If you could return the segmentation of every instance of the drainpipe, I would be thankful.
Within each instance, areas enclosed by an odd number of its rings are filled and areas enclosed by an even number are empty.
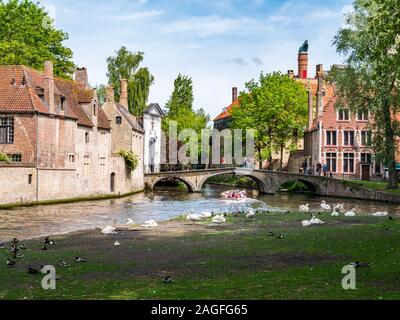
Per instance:
[[[39,194],[39,176],[38,159],[38,128],[39,124],[38,120],[39,116],[37,112],[36,115],[36,202],[38,202]]]

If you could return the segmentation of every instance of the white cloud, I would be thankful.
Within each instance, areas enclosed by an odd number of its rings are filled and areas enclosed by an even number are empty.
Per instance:
[[[176,33],[188,33],[194,36],[203,37],[226,34],[232,32],[243,34],[251,32],[260,31],[264,28],[264,25],[258,20],[250,18],[233,18],[223,17],[216,15],[209,16],[197,16],[175,22],[165,25],[163,32],[171,34]]]
[[[163,14],[163,11],[157,11],[155,10],[153,11],[137,12],[129,14],[121,15],[114,18],[114,20],[121,21],[141,21],[147,19],[153,18],[159,16]]]

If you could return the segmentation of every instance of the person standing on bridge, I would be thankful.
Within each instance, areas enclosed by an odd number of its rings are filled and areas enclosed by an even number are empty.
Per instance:
[[[327,177],[328,173],[328,167],[326,163],[324,163],[323,168],[323,172],[325,177]]]

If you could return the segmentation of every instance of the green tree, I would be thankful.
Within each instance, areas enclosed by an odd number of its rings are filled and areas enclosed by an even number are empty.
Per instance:
[[[308,101],[307,94],[303,84],[278,72],[265,75],[261,73],[259,82],[251,81],[246,84],[247,93],[242,93],[239,98],[240,103],[240,107],[234,108],[232,116],[233,120],[233,127],[245,130],[250,129],[255,129],[255,147],[261,168],[263,160],[269,159],[271,163],[273,150],[279,150],[281,153],[280,169],[282,170],[284,149],[297,142],[300,133],[304,130],[307,120]]]
[[[164,132],[168,133],[168,127],[169,121],[177,121],[178,132],[189,128],[194,130],[198,133],[200,133],[202,129],[206,128],[210,118],[202,108],[196,111],[193,110],[194,95],[193,94],[193,83],[191,78],[183,75],[179,74],[174,83],[174,89],[169,100],[166,105],[166,116],[163,120],[163,128]]]
[[[73,55],[72,50],[63,46],[63,41],[68,40],[68,34],[55,28],[53,22],[45,10],[36,3],[29,0],[12,0],[8,1],[0,0],[0,64],[5,65],[26,65],[38,69],[43,69],[44,63],[47,59],[53,61],[55,74],[60,77],[69,78],[75,70],[75,66],[72,60]]]
[[[336,68],[331,71],[331,78],[336,86],[338,95],[337,108],[343,108],[347,107],[356,112],[361,111],[368,111],[374,117],[371,125],[372,137],[372,145],[378,161],[382,160],[387,166],[389,170],[389,178],[388,189],[397,189],[396,156],[396,150],[399,134],[399,123],[396,117],[399,111],[400,105],[399,85],[400,75],[400,13],[398,0],[356,0],[353,4],[353,10],[347,17],[347,26],[339,30],[334,41],[338,52],[346,57],[348,66],[342,69]]]
[[[131,52],[124,46],[117,51],[115,56],[107,58],[108,70],[107,76],[109,80],[109,84],[114,87],[116,100],[119,101],[120,97],[120,80],[125,78],[128,82],[128,89],[129,99],[128,101],[130,113],[137,116],[141,116],[146,106],[149,94],[150,87],[153,83],[154,79],[147,68],[139,68],[140,65],[144,58],[144,52]]]
[[[97,88],[97,93],[99,104],[102,105],[106,102],[106,86],[104,85],[99,85]]]

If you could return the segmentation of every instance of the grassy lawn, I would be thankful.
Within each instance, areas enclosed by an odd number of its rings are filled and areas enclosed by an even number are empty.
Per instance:
[[[357,181],[356,184],[358,184],[363,187],[370,189],[382,191],[387,192],[398,195],[400,195],[400,188],[392,190],[388,190],[387,187],[388,184],[386,182],[368,181]]]
[[[205,222],[194,226],[181,219],[165,223],[155,230],[124,231],[112,236],[105,236],[96,231],[55,238],[56,246],[47,251],[40,251],[41,241],[27,241],[25,255],[13,269],[3,263],[0,267],[0,299],[229,299],[400,299],[400,221],[390,221],[386,218],[358,217],[354,218],[319,216],[327,223],[321,227],[303,228],[300,223],[307,215],[298,213],[258,215],[254,222],[241,217],[229,217],[226,225],[218,227]],[[60,259],[70,262],[70,267],[57,270],[57,290],[45,291],[40,288],[42,275],[28,275],[27,266],[55,265]],[[341,286],[342,276],[341,271],[344,266],[355,261],[371,262],[370,267],[357,269],[357,290],[344,291]],[[87,257],[89,262],[80,264],[73,262],[75,256]],[[9,255],[8,250],[0,248],[0,261],[5,261]],[[268,236],[268,232],[283,233],[284,240]],[[164,284],[162,280],[168,274],[174,281],[170,284]],[[117,239],[122,245],[116,249],[113,245]]]

